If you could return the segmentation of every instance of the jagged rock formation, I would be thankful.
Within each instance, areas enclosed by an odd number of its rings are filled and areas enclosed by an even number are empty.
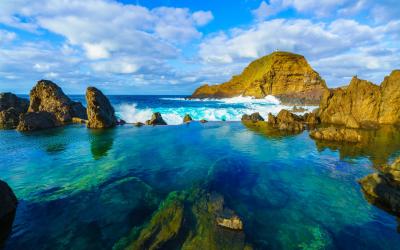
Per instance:
[[[294,114],[284,109],[280,111],[276,117],[274,116],[270,113],[268,115],[268,123],[277,129],[292,132],[301,131],[305,129],[303,117]]]
[[[89,87],[86,92],[87,112],[88,121],[87,126],[88,128],[99,129],[108,128],[113,127],[117,125],[117,121],[114,109],[110,103],[108,99],[101,91],[94,87]]]
[[[21,114],[19,119],[19,123],[17,127],[17,130],[22,131],[30,131],[46,129],[53,128],[59,126],[59,124],[54,115],[54,114],[47,112],[28,112],[24,114]]]
[[[255,112],[257,113],[254,113],[250,115],[244,114],[241,119],[241,121],[249,121],[253,122],[264,121],[264,118],[258,113],[260,112]]]
[[[3,129],[12,129],[16,128],[19,122],[19,118],[20,114],[27,112],[29,104],[29,101],[23,98],[20,98],[15,95],[11,93],[0,93],[0,128]]]
[[[8,237],[8,236],[11,232],[12,224],[13,223],[18,202],[16,197],[12,190],[8,185],[6,182],[0,180],[0,248],[2,248],[5,241]]]
[[[61,88],[54,83],[50,81],[44,80],[40,80],[36,85],[30,92],[30,103],[29,107],[28,112],[46,112],[50,113],[54,115],[56,120],[60,125],[71,122],[73,117],[84,119],[87,119],[86,110],[80,102],[76,102],[72,101],[69,97],[65,95]]]
[[[400,157],[391,165],[385,165],[379,168],[379,172],[371,174],[359,180],[362,189],[368,200],[375,204],[396,215],[400,217]]]
[[[380,87],[365,80],[361,80],[355,77],[351,80],[349,86],[332,90],[326,91],[321,100],[318,115],[323,123],[327,123],[340,125],[344,125],[349,128],[372,127],[376,127],[381,124],[400,124],[400,96],[400,70],[396,70],[386,77]]]
[[[161,115],[162,114],[158,112],[154,112],[156,113],[153,113],[151,119],[146,121],[146,125],[167,125],[167,124],[163,119]]]
[[[345,128],[339,128],[330,127],[326,128],[323,128],[311,131],[310,133],[310,137],[314,139],[321,140],[340,142],[350,142],[355,143],[360,142],[362,138],[360,133],[357,130]]]
[[[191,116],[188,114],[187,113],[184,117],[183,122],[186,123],[191,122],[193,120]]]
[[[323,93],[327,88],[325,81],[320,76],[316,71],[314,71],[303,56],[286,52],[275,52],[271,54],[256,60],[249,64],[241,74],[234,77],[229,81],[219,85],[204,85],[200,87],[192,94],[191,98],[223,98],[239,96],[252,96],[256,98],[262,98],[268,95],[273,95],[278,97],[285,103],[318,104]]]

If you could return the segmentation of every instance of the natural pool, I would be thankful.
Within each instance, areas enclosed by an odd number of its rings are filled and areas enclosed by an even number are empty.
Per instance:
[[[384,131],[363,147],[318,144],[309,138],[307,131],[297,135],[287,136],[271,135],[247,128],[239,122],[212,122],[204,124],[197,123],[175,126],[145,127],[138,128],[128,125],[104,131],[89,130],[79,125],[68,126],[52,130],[24,134],[14,131],[0,131],[0,178],[10,184],[20,201],[11,234],[5,249],[110,249],[121,244],[121,239],[147,223],[160,204],[170,192],[189,189],[195,185],[201,185],[206,180],[212,180],[212,190],[224,196],[226,202],[243,220],[246,240],[256,249],[400,249],[400,235],[397,231],[397,221],[395,217],[369,204],[365,199],[357,183],[358,179],[374,171],[373,165],[392,160],[400,153],[398,131]]]

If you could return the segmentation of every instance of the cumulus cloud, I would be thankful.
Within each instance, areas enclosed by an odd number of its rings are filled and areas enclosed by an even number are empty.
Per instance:
[[[11,42],[12,41],[16,38],[16,34],[14,32],[10,32],[5,30],[0,30],[0,44],[5,43]]]

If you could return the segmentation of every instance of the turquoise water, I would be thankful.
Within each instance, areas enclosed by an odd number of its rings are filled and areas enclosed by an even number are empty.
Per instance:
[[[244,221],[246,239],[256,249],[398,249],[400,242],[396,218],[369,204],[364,198],[356,180],[374,171],[372,165],[375,160],[390,160],[398,154],[400,147],[395,143],[383,144],[387,149],[384,154],[372,154],[373,150],[356,150],[349,153],[344,149],[318,145],[308,137],[308,131],[292,136],[269,136],[247,128],[239,122],[211,122],[206,124],[194,123],[187,125],[137,128],[129,125],[103,131],[94,131],[78,125],[25,134],[14,131],[0,131],[0,175],[14,190],[20,201],[12,232],[5,249],[110,249],[133,229],[138,228],[147,222],[162,200],[172,191],[184,190],[203,183],[205,179],[211,180],[211,188],[224,196],[228,206],[236,211]]]

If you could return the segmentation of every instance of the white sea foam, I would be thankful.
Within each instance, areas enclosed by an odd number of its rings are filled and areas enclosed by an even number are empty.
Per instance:
[[[210,98],[199,99],[195,98],[194,99],[178,98],[170,97],[160,98],[163,100],[185,101],[192,102],[218,102],[231,104],[252,103],[274,104],[276,105],[280,104],[280,100],[274,96],[270,95],[267,96],[263,98],[257,99],[253,97],[249,96],[244,96],[240,95],[240,96],[229,98],[218,98],[220,99]]]
[[[133,103],[135,104],[123,104],[117,107],[117,114],[119,117],[127,122],[131,123],[138,122],[143,122],[151,118],[151,116],[153,112],[151,109],[137,109],[137,104]]]

